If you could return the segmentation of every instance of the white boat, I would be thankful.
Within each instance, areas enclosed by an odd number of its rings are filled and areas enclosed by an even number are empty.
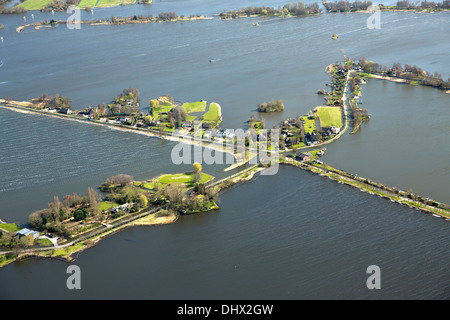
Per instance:
[[[433,216],[441,218],[442,217],[436,214],[432,214]]]

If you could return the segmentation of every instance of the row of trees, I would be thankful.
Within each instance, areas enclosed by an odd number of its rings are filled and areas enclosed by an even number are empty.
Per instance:
[[[244,15],[249,16],[255,15],[262,16],[285,15],[301,16],[305,15],[322,13],[317,3],[309,4],[305,5],[302,1],[292,4],[287,4],[282,7],[275,8],[262,6],[258,7],[249,7],[238,10],[233,10],[226,12],[220,13],[219,16],[224,19],[233,18],[237,18]]]
[[[415,81],[419,84],[433,87],[444,90],[450,90],[450,76],[446,82],[438,72],[431,74],[425,71],[419,67],[414,65],[410,65],[406,64],[403,66],[398,62],[394,63],[391,68],[375,63],[372,61],[368,61],[363,58],[359,58],[359,65],[363,71],[367,73],[384,75],[408,80]]]
[[[398,0],[396,5],[398,8],[413,9],[450,9],[450,0],[444,0],[443,2],[425,1],[420,2],[420,4],[416,2],[415,3],[411,2],[408,0],[400,0],[399,2]]]
[[[45,92],[42,97],[35,98],[33,102],[38,103],[44,108],[51,108],[59,110],[64,109],[71,109],[72,105],[71,104],[71,100],[67,97],[60,95],[62,94],[57,94],[54,96],[49,95]]]
[[[372,7],[372,2],[370,1],[360,1],[358,0],[354,2],[351,2],[342,0],[340,1],[332,2],[328,2],[324,1],[323,4],[327,11],[330,12],[339,12],[360,11],[367,10],[371,5]]]

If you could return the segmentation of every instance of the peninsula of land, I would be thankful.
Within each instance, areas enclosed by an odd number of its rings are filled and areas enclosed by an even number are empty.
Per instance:
[[[67,195],[61,200],[56,196],[46,208],[30,214],[28,224],[24,227],[0,221],[0,244],[4,249],[0,254],[0,266],[28,257],[45,257],[72,260],[75,254],[94,245],[100,240],[127,227],[139,225],[157,225],[175,222],[179,214],[191,214],[219,209],[219,193],[241,182],[250,181],[259,172],[272,165],[258,163],[218,181],[214,181],[214,177],[202,172],[202,165],[194,162],[192,172],[172,174],[163,174],[147,181],[135,181],[130,175],[120,174],[109,178],[98,187],[102,194],[89,186],[86,196],[82,197],[76,194]],[[295,166],[397,203],[450,220],[450,206],[413,193],[384,185],[334,168],[323,163],[319,158],[325,151],[321,146],[336,140],[351,126],[354,134],[370,117],[366,110],[359,108],[356,101],[361,97],[361,85],[365,83],[364,78],[380,72],[404,78],[420,76],[419,84],[440,88],[449,84],[436,76],[430,76],[419,68],[395,64],[391,70],[364,59],[352,60],[346,57],[343,63],[337,62],[325,68],[331,77],[330,91],[319,90],[326,101],[326,106],[318,106],[305,115],[283,121],[270,130],[280,130],[279,141],[274,141],[280,148],[277,163]],[[220,129],[222,114],[220,105],[214,102],[208,103],[203,100],[178,104],[170,94],[150,101],[150,113],[143,113],[140,109],[139,91],[134,88],[127,88],[109,103],[74,111],[69,98],[60,95],[50,96],[46,94],[26,102],[18,102],[11,99],[0,100],[0,106],[19,112],[36,113],[89,123],[112,126],[124,130],[172,139],[176,129],[184,136],[199,136],[202,146],[214,147],[222,151],[231,152],[224,147],[227,140],[235,142],[238,138],[229,131]],[[248,122],[249,129],[257,138],[254,145],[247,144],[248,149],[253,147],[267,153],[276,151],[266,147],[272,136],[266,133],[263,119],[250,118]],[[251,160],[252,152],[248,150],[240,159],[235,151],[231,151],[236,160],[235,165],[241,165]],[[274,108],[281,106],[281,101],[271,103]],[[302,152],[307,147],[310,151]]]

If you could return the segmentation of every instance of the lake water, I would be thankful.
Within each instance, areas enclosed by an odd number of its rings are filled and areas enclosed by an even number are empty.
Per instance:
[[[295,168],[281,167],[278,175],[258,177],[256,181],[223,193],[219,211],[180,218],[176,223],[167,226],[132,228],[108,238],[81,254],[75,262],[82,269],[82,290],[75,292],[66,289],[67,263],[58,261],[30,260],[9,265],[0,270],[0,298],[31,298],[267,299],[431,299],[450,299],[449,260],[450,222],[403,207]],[[116,26],[84,26],[79,30],[68,30],[63,25],[51,30],[14,32],[23,20],[22,15],[0,17],[5,27],[0,33],[5,39],[0,45],[0,96],[26,100],[40,95],[60,93],[69,97],[77,109],[109,101],[127,87],[139,88],[142,106],[150,99],[169,93],[182,102],[203,99],[217,102],[223,107],[223,128],[241,128],[260,102],[282,98],[287,109],[281,114],[265,116],[268,127],[286,118],[304,114],[325,101],[315,93],[330,80],[324,70],[327,65],[342,58],[341,48],[348,57],[362,57],[389,66],[396,62],[418,65],[431,73],[440,72],[445,79],[450,72],[449,13],[419,14],[398,12],[381,14],[381,30],[366,29],[367,14],[325,14],[315,17],[283,19],[275,18],[253,18],[224,21],[217,19],[190,22]],[[170,153],[175,143],[131,133],[125,133],[105,128],[0,109],[0,217],[7,222],[26,223],[28,214],[47,205],[54,197],[74,192],[83,196],[89,186],[97,186],[112,174],[126,173],[143,180],[164,172],[182,172],[190,169],[189,165],[178,166],[171,164]],[[356,135],[345,134],[339,141],[328,145],[324,161],[341,169],[450,203],[449,184],[450,178],[448,138],[450,111],[449,95],[435,89],[370,80],[363,87],[363,105],[373,117]],[[198,1],[157,1],[153,5],[95,10],[94,16],[124,16],[172,11],[182,14],[212,14],[247,6],[238,0],[224,3]],[[368,290],[366,269],[369,265],[379,265],[382,272],[382,290]],[[204,166],[206,172],[222,178],[224,165]],[[248,5],[282,5],[281,1],[248,1]],[[51,14],[34,13],[36,20],[51,18]],[[331,33],[339,34],[339,40],[331,41]],[[63,13],[57,13],[58,20],[68,16]],[[259,28],[251,26],[254,21],[259,21]]]

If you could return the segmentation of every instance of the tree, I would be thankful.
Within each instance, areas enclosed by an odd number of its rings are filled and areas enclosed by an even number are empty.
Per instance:
[[[74,213],[74,217],[75,221],[79,221],[83,220],[87,217],[89,213],[86,208],[80,208],[82,209],[77,209]]]
[[[139,200],[141,207],[147,207],[148,203],[148,199],[146,195],[142,194],[139,196]]]
[[[93,188],[89,187],[88,189],[87,196],[87,202],[91,205],[95,205],[99,202],[100,198],[100,196]]]
[[[150,124],[152,122],[153,118],[151,115],[147,115],[144,119],[144,120],[146,124]]]
[[[155,108],[155,107],[159,106],[159,101],[156,99],[151,99],[150,102],[150,106],[151,108]]]
[[[24,247],[29,247],[33,246],[34,242],[34,236],[31,234],[28,235],[20,237],[19,242],[20,246],[26,248]]]
[[[202,168],[201,164],[197,162],[193,163],[194,174],[195,173],[201,172]]]

